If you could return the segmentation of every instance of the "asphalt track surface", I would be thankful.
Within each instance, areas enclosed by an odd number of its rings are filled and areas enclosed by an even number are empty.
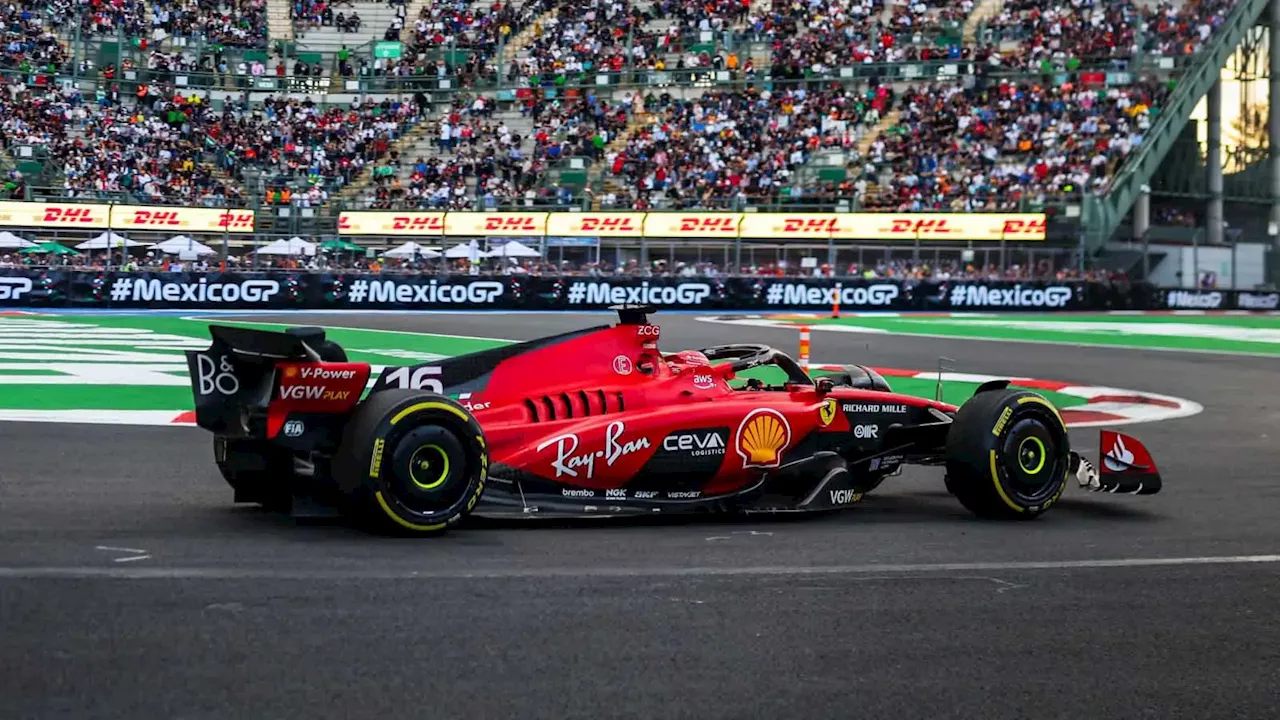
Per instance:
[[[255,509],[234,506],[212,463],[209,437],[197,430],[0,423],[0,718],[263,718],[368,717],[667,718],[1253,718],[1274,717],[1280,669],[1280,571],[1279,402],[1274,359],[815,333],[814,359],[930,369],[945,354],[959,371],[1040,376],[1180,395],[1204,404],[1201,416],[1131,428],[1153,452],[1165,476],[1165,493],[1147,499],[1093,495],[1071,488],[1060,505],[1034,523],[1002,524],[973,520],[942,488],[936,472],[909,472],[845,514],[787,522],[488,524],[428,540],[378,539],[336,524],[302,526]],[[304,318],[302,322],[522,339],[607,321],[603,315],[383,315]],[[710,325],[686,316],[660,317],[666,349],[751,340],[794,348],[793,330]],[[1096,444],[1096,429],[1072,433],[1076,444]]]

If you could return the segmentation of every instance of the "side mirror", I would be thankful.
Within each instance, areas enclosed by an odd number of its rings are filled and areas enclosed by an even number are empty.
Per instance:
[[[814,384],[817,394],[821,396],[830,393],[834,388],[834,383],[829,377],[820,377],[815,380]]]

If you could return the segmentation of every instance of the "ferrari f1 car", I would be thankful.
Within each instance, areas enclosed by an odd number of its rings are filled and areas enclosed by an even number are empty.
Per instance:
[[[1141,494],[1158,492],[1161,478],[1144,447],[1133,438],[1103,431],[1103,461],[1098,469],[1070,448],[1067,430],[1057,409],[1038,394],[1011,389],[1006,381],[986,383],[961,406],[894,393],[884,378],[869,368],[851,364],[832,376],[810,377],[788,354],[764,345],[742,344],[663,354],[658,347],[660,328],[647,320],[652,307],[618,307],[619,322],[424,364],[384,368],[370,388],[371,365],[353,361],[317,327],[280,332],[212,325],[210,349],[187,352],[198,425],[213,433],[215,461],[240,502],[258,503],[299,515],[342,514],[388,530],[420,534],[440,532],[471,514],[529,517],[714,512],[771,513],[832,510],[851,506],[907,464],[943,467],[946,487],[968,510],[988,519],[1031,519],[1044,513],[1059,499],[1072,477],[1089,490]]]

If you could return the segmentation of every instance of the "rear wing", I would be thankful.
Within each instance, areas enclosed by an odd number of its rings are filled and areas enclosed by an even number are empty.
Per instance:
[[[207,350],[186,352],[198,426],[227,437],[262,436],[266,427],[261,423],[271,399],[277,362],[320,362],[317,349],[326,339],[322,328],[292,328],[284,332],[210,324],[212,343]]]

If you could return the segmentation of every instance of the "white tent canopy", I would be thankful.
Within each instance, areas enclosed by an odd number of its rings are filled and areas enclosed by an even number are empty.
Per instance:
[[[302,255],[311,256],[315,255],[316,249],[315,244],[306,241],[299,237],[294,237],[287,241],[281,240],[273,242],[258,249],[257,253],[265,255]]]
[[[0,248],[22,248],[34,246],[35,243],[18,236],[8,231],[0,232]]]
[[[124,247],[135,247],[143,245],[143,243],[131,240],[114,232],[108,231],[102,233],[87,241],[75,246],[77,250],[89,250],[114,249]]]
[[[398,258],[410,258],[414,257],[427,258],[437,258],[442,255],[434,249],[421,245],[416,242],[410,241],[384,253],[385,257]]]
[[[151,249],[159,250],[166,253],[175,254],[190,252],[200,255],[218,254],[214,249],[185,235],[179,235],[163,242],[152,245]]]
[[[480,258],[482,254],[479,250],[477,242],[473,239],[469,244],[462,244],[456,245],[445,251],[444,257],[454,259],[467,258],[474,262]]]
[[[512,258],[540,258],[542,253],[515,240],[510,240],[492,250],[483,256],[493,258],[505,257]]]

